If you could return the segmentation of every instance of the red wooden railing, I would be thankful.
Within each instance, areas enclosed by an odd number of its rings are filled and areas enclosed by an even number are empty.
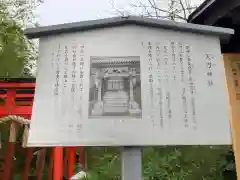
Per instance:
[[[0,118],[10,115],[15,115],[23,117],[27,119],[31,119],[32,107],[34,95],[35,87],[35,79],[11,79],[7,80],[0,80]],[[68,148],[56,147],[52,149],[52,154],[48,171],[48,180],[62,180],[64,173],[63,166],[64,168],[63,153],[67,149],[67,172],[68,178],[74,174],[74,170],[76,162],[76,151],[79,151],[79,161],[81,168],[84,168],[85,161],[84,160],[84,152],[82,147],[70,147]],[[15,142],[9,142],[4,161],[4,167],[3,172],[1,176],[1,180],[10,180],[12,172]],[[30,169],[30,164],[32,160],[32,156],[35,148],[28,148],[24,149],[26,154],[25,165],[22,175],[22,180],[28,180],[28,176]],[[37,176],[37,180],[42,180],[42,172],[44,167],[44,163],[46,151],[46,149],[42,149],[39,155],[39,160],[36,172]]]

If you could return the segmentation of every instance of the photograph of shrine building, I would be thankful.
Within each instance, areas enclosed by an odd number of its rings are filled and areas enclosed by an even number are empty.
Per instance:
[[[128,117],[141,118],[142,111],[141,108],[141,90],[140,67],[140,57],[134,57],[90,57],[90,72],[89,107],[89,118],[97,118],[111,116],[117,117],[121,117],[125,116]]]

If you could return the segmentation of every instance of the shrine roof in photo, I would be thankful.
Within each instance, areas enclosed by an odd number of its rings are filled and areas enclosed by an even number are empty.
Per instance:
[[[218,36],[223,40],[227,40],[231,34],[234,34],[234,31],[232,29],[207,26],[187,23],[183,23],[170,21],[157,19],[147,18],[135,16],[127,16],[125,17],[116,17],[103,19],[86,21],[69,23],[56,25],[46,26],[33,28],[29,28],[25,30],[25,35],[29,38],[38,38],[46,36],[55,35],[65,33],[72,33],[80,31],[85,31],[103,28],[111,27],[115,27],[127,25],[137,25],[147,27],[158,28],[185,32],[205,34],[211,35]]]

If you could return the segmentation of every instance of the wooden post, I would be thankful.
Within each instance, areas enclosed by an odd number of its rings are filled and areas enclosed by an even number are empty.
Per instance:
[[[240,180],[240,54],[224,54],[224,62],[225,68],[226,80],[229,97],[230,109],[231,117],[230,121],[231,121],[232,136],[234,153],[235,157],[236,167],[237,172],[238,180]]]
[[[70,179],[74,174],[76,159],[76,155],[75,148],[73,147],[69,147],[68,150],[68,179]]]
[[[33,149],[32,148],[28,148],[27,151],[25,163],[24,172],[23,170],[22,180],[28,180],[30,170],[31,160],[32,162]]]
[[[13,164],[14,147],[14,143],[12,142],[8,142],[8,148],[5,156],[4,169],[3,176],[1,177],[4,177],[4,180],[10,180],[11,176],[11,172]]]
[[[11,178],[11,172],[13,164],[14,147],[16,139],[16,124],[14,123],[12,123],[10,129],[10,134],[9,138],[8,147],[5,157],[4,169],[4,173],[3,174],[4,180],[10,180]],[[10,114],[15,105],[15,103],[16,91],[13,89],[8,89],[7,94],[6,103],[5,107],[6,105],[7,114]]]
[[[62,180],[63,178],[63,148],[61,147],[55,147],[54,150],[54,158],[53,162],[54,160],[53,171],[53,180]]]

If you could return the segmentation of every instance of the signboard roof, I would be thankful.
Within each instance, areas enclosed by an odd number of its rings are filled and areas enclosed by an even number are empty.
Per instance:
[[[228,40],[229,35],[234,34],[234,30],[226,28],[215,27],[209,26],[199,25],[186,23],[182,23],[176,22],[157,19],[147,18],[135,16],[127,16],[125,17],[118,17],[108,18],[96,20],[77,22],[63,24],[47,26],[33,28],[29,28],[25,30],[25,35],[29,38],[37,38],[45,36],[54,35],[65,33],[71,33],[79,31],[84,31],[96,29],[100,28],[113,27],[127,25],[138,25],[148,27],[162,28],[165,29],[181,31],[188,32],[206,34],[211,35],[220,36],[222,41]]]

